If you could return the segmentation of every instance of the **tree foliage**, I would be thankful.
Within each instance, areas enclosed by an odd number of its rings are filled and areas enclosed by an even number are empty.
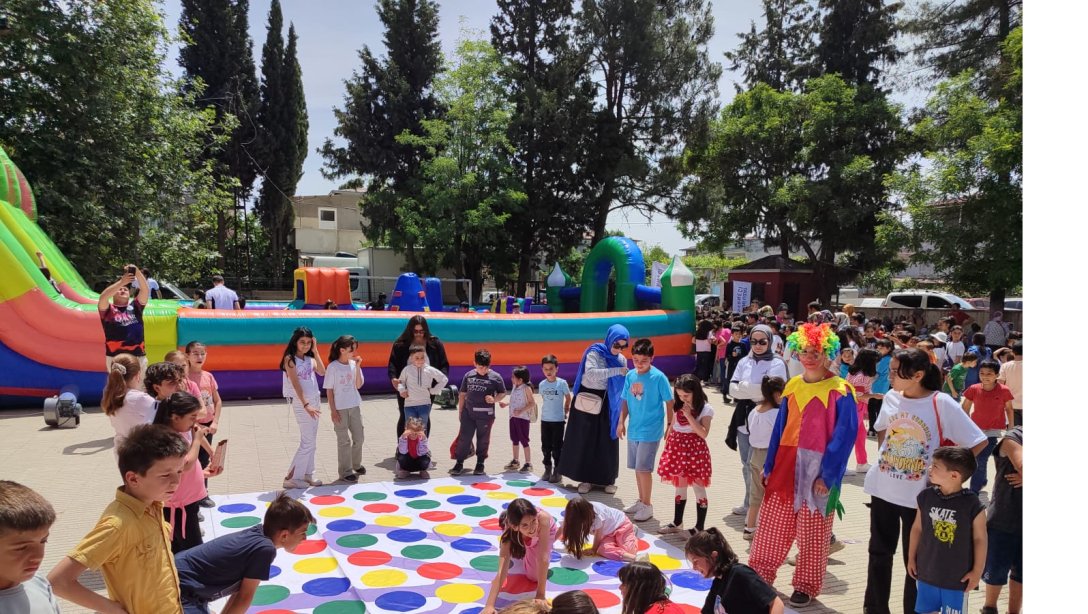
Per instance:
[[[885,68],[895,63],[902,55],[894,43],[898,30],[896,15],[902,6],[901,2],[886,2],[882,0],[820,0],[822,18],[819,30],[819,42],[816,49],[816,64],[823,74],[839,74],[846,82],[859,87],[866,96],[866,85],[874,89],[879,88],[881,76]]]
[[[779,91],[800,91],[806,78],[811,74],[816,42],[815,35],[814,7],[809,0],[763,0],[764,28],[758,29],[753,21],[748,32],[737,34],[740,42],[736,49],[726,52],[725,56],[731,63],[731,70],[740,71],[744,78],[743,84],[736,84],[738,93],[759,83],[764,83]]]

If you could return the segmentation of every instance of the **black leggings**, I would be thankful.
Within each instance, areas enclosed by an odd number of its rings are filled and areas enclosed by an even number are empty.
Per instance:
[[[199,521],[200,508],[199,500],[184,506],[184,511],[176,508],[164,508],[163,512],[165,520],[169,523],[173,519],[175,524],[173,526],[173,535],[171,543],[171,550],[175,554],[202,544],[203,540],[200,532]]]
[[[864,597],[864,611],[868,614],[890,614],[889,605],[894,559],[897,546],[901,541],[901,554],[904,564],[903,612],[907,614],[914,614],[917,595],[916,582],[906,571],[911,530],[917,514],[917,509],[898,505],[873,496],[870,505],[870,539],[868,547],[868,566],[866,587]]]

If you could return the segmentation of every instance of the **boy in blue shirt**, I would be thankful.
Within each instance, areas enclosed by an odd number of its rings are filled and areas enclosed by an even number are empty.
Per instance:
[[[653,508],[650,502],[655,460],[660,443],[664,436],[667,405],[673,398],[672,388],[667,377],[663,372],[652,366],[654,351],[651,339],[639,339],[632,345],[632,359],[635,369],[627,373],[622,394],[621,410],[617,432],[619,438],[628,437],[628,469],[635,469],[639,498],[625,512],[633,515],[633,520],[640,522],[653,518]],[[629,428],[626,421],[629,415],[631,419]]]
[[[875,346],[880,356],[877,366],[877,374],[871,385],[871,397],[868,402],[869,436],[876,436],[876,432],[873,427],[882,407],[883,397],[890,389],[890,372],[891,353],[894,348],[894,342],[886,337],[875,341]]]
[[[557,377],[558,371],[558,358],[550,353],[542,359],[541,365],[545,380],[539,383],[538,389],[543,401],[541,413],[541,437],[544,466],[545,470],[541,480],[559,484],[561,477],[557,470],[553,472],[553,466],[558,467],[562,448],[566,417],[569,413],[572,396],[567,382]]]

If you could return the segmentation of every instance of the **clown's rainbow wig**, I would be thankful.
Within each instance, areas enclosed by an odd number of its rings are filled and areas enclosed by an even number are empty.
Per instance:
[[[804,323],[794,332],[787,337],[787,347],[790,351],[803,352],[813,349],[817,349],[822,352],[830,359],[834,359],[840,351],[840,341],[837,335],[827,323],[820,324]]]

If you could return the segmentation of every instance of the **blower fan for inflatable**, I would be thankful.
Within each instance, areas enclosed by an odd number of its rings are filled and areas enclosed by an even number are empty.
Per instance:
[[[441,409],[456,409],[458,404],[458,387],[455,385],[449,385],[435,396],[435,400]]]
[[[43,409],[44,419],[48,426],[60,428],[75,428],[79,425],[83,407],[77,401],[78,389],[73,386],[67,386],[62,388],[59,394],[45,400]]]

